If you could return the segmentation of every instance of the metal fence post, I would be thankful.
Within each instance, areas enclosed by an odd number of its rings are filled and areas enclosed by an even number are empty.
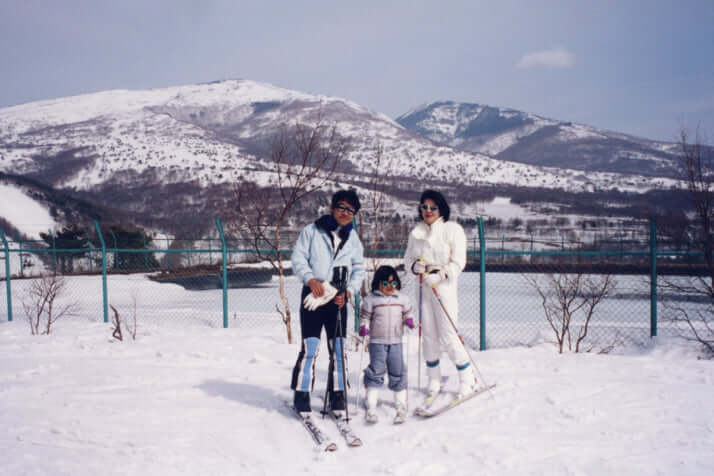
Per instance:
[[[94,220],[95,229],[99,238],[102,250],[102,281],[103,303],[103,314],[104,322],[107,323],[108,321],[108,304],[107,281],[107,264],[106,247],[104,239],[98,222]]]
[[[4,232],[0,228],[0,237],[2,240],[4,246],[5,256],[5,264],[6,284],[7,302],[8,322],[13,321],[12,310],[11,288],[10,259],[9,246],[6,238]]]
[[[219,218],[216,218],[215,221],[220,237],[222,249],[222,265],[223,301],[223,327],[228,329],[228,305],[227,282],[227,248],[224,234],[221,222]]]
[[[656,217],[652,216],[650,223],[650,261],[651,275],[650,298],[651,313],[650,318],[650,333],[651,337],[657,337],[657,244],[656,221]]]
[[[484,231],[482,216],[478,218],[479,241],[480,245],[479,253],[480,257],[480,350],[486,350],[486,306],[485,308],[486,290],[485,274],[486,264],[486,251]]]

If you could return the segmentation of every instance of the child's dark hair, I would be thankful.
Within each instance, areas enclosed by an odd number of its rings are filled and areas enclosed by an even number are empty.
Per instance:
[[[425,200],[430,199],[438,206],[440,215],[444,221],[448,221],[450,216],[450,208],[448,204],[444,195],[437,191],[433,190],[425,190],[420,197],[420,201],[418,209],[418,214],[420,221],[423,217],[421,207]]]
[[[396,289],[401,290],[401,282],[397,272],[392,266],[384,265],[378,268],[375,273],[373,278],[371,287],[372,291],[379,290],[379,282],[389,280],[389,276],[393,276],[397,283]]]

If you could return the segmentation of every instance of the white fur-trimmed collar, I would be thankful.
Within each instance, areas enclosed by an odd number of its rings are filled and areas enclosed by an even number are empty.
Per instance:
[[[444,222],[443,217],[440,216],[432,225],[428,225],[423,221],[417,224],[414,230],[414,237],[416,238],[425,240],[428,239],[431,234],[440,230],[444,226]]]

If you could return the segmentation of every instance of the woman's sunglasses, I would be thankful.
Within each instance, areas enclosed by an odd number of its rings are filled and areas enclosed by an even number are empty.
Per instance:
[[[434,212],[439,210],[439,207],[437,206],[431,206],[426,204],[422,204],[420,208],[424,211],[429,211]]]
[[[395,288],[398,286],[398,282],[395,280],[389,281],[385,280],[380,282],[382,287],[387,287],[391,286],[391,287]]]

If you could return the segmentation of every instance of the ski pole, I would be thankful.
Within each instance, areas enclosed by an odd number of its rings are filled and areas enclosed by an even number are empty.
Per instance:
[[[342,368],[342,374],[344,391],[345,411],[345,417],[346,421],[350,421],[349,413],[348,384],[345,349],[346,334],[343,330],[342,321],[347,321],[347,284],[346,267],[341,268],[340,290],[342,291],[345,301],[343,305],[338,312],[338,319],[337,328],[338,338],[342,339],[340,346],[340,356]],[[338,389],[339,387],[339,372],[338,374]],[[337,342],[337,339],[335,339],[335,346]],[[343,337],[343,332],[345,336]]]
[[[347,301],[337,310],[337,322],[335,328],[332,351],[330,353],[331,359],[335,364],[337,357],[336,347],[338,342],[338,338],[342,338],[343,330],[342,321],[344,317],[346,321]],[[342,367],[342,375],[344,387],[345,411],[345,419],[349,422],[349,413],[348,394],[347,389],[348,385],[346,371],[344,342],[345,338],[340,344],[340,363]],[[347,296],[346,289],[346,267],[340,267],[340,269],[334,268],[333,281],[337,283],[338,294],[343,294],[346,300]],[[330,378],[334,369],[334,364],[329,369],[330,376],[328,376],[322,414],[327,415],[327,408],[329,396],[330,384]],[[339,389],[339,372],[338,370],[337,381],[337,385]]]
[[[366,344],[366,338],[360,338],[359,344],[361,348],[360,353],[360,363],[356,373],[357,377],[356,378],[357,386],[358,384],[357,390],[358,394],[357,395],[357,408],[359,408],[361,404],[360,378],[359,378],[362,370],[363,360]]]
[[[346,338],[342,338],[342,325],[343,315],[346,321],[346,303],[340,310],[338,323],[339,337],[342,341],[340,345],[340,356],[342,368],[342,375],[344,387],[345,413],[345,417],[346,421],[349,421],[349,407],[348,390],[347,371],[346,364],[345,345]],[[339,374],[338,376],[338,388],[339,386]],[[345,297],[346,299],[346,292]]]
[[[431,288],[437,301],[438,301],[444,314],[447,318],[463,347],[471,363],[478,374],[480,379],[483,381],[484,385],[488,386],[486,382],[466,346],[464,340],[458,330],[453,320],[447,310],[441,299],[439,294],[435,286],[432,286]]]
[[[423,274],[419,273],[419,291],[418,295],[419,301],[419,312],[418,335],[418,362],[417,366],[418,372],[418,390],[421,391],[422,389],[421,383],[422,359],[422,316],[423,282]],[[423,258],[420,258],[419,261],[423,263]]]
[[[404,351],[402,352],[402,356],[405,367],[405,372],[407,376],[406,400],[406,408],[407,414],[409,411],[409,388],[408,384],[409,370],[409,366],[408,361],[410,345],[410,340],[411,335],[407,333],[407,338],[406,359],[404,356]]]
[[[345,305],[343,308],[339,309],[337,315],[337,321],[333,341],[333,347],[330,353],[334,363],[331,367],[330,372],[331,377],[333,372],[334,372],[337,358],[339,358],[342,369],[342,375],[344,386],[345,410],[345,419],[349,421],[349,411],[347,387],[348,387],[346,373],[344,341],[342,337],[342,320],[345,314],[343,314],[346,310]],[[330,395],[330,378],[328,377],[323,404],[323,409],[322,414],[327,415],[328,413],[327,408]],[[337,354],[336,347],[338,344],[338,339],[341,339],[339,357]],[[337,385],[339,389],[339,371],[337,377]],[[333,381],[333,387],[335,385]]]

